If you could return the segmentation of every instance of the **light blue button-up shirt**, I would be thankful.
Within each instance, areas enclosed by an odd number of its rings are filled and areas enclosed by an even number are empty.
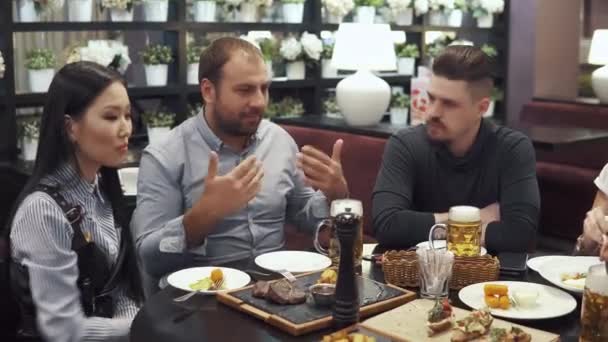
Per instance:
[[[293,222],[302,229],[313,231],[329,214],[327,198],[321,193],[304,184],[304,175],[296,166],[297,145],[291,136],[279,126],[266,120],[262,121],[245,150],[237,151],[223,143],[212,131],[200,113],[172,130],[164,141],[149,145],[142,154],[138,179],[137,205],[131,223],[138,255],[146,273],[157,279],[168,273],[193,264],[219,264],[250,257],[282,248],[285,242],[284,227],[286,221]],[[183,216],[199,199],[205,188],[204,180],[207,174],[210,151],[215,151],[219,157],[218,175],[223,175],[229,172],[249,155],[254,155],[263,165],[264,175],[260,192],[244,208],[220,221],[200,246],[188,249],[186,245]]]

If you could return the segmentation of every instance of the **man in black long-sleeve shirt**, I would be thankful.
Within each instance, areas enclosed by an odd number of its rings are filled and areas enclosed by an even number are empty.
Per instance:
[[[481,208],[482,232],[482,244],[492,252],[511,251],[525,251],[534,244],[538,220],[540,202],[535,170],[535,154],[530,140],[522,134],[504,127],[499,127],[482,118],[489,104],[493,82],[491,78],[491,61],[480,49],[469,46],[451,46],[435,59],[429,90],[429,105],[426,110],[426,124],[401,130],[390,138],[385,149],[383,160],[373,194],[373,220],[375,236],[380,243],[387,246],[408,247],[427,239],[431,225],[447,221],[447,212],[451,206],[470,205]]]

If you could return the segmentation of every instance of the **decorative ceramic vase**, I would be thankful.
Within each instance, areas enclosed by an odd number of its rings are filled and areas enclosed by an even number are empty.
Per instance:
[[[93,0],[68,0],[68,20],[71,22],[88,22],[92,21],[93,5]]]
[[[322,74],[322,78],[336,78],[338,77],[338,73],[337,69],[332,66],[331,63],[331,59],[322,59],[321,66]]]
[[[239,21],[244,22],[256,22],[258,19],[258,6],[252,3],[241,3],[240,8],[239,17]]]
[[[148,22],[166,22],[168,19],[168,0],[146,0],[143,4],[144,14],[145,20]]]
[[[282,5],[283,21],[287,23],[302,23],[303,17],[304,3],[283,3]]]
[[[286,70],[287,78],[290,80],[300,80],[305,79],[305,63],[302,61],[298,61],[294,62],[288,62],[286,65]]]
[[[198,76],[199,68],[199,64],[197,63],[190,63],[192,64],[188,64],[187,77],[187,83],[192,85],[193,84],[199,84]]]
[[[375,19],[376,9],[375,7],[371,6],[360,6],[356,8],[356,21],[357,23],[368,24],[373,24]]]
[[[158,142],[164,140],[172,128],[168,127],[149,127],[147,128],[148,132],[148,140],[150,144]]]
[[[407,57],[399,57],[397,61],[397,66],[398,74],[405,75],[413,75],[415,70],[415,58]]]
[[[146,81],[148,86],[164,86],[167,84],[168,72],[168,64],[160,64],[158,65],[144,65],[145,69]]]
[[[390,121],[392,125],[406,125],[407,123],[408,118],[409,110],[408,108],[391,108],[390,111]]]
[[[130,10],[124,10],[115,8],[111,8],[110,11],[110,17],[112,22],[132,22],[133,20],[133,10],[129,11]]]
[[[55,71],[51,67],[47,69],[42,69],[38,70],[28,69],[27,71],[29,84],[30,86],[30,91],[34,93],[46,93],[52,81]]]
[[[194,21],[199,22],[212,22],[216,21],[215,17],[216,17],[216,1],[200,1],[196,0],[194,3]]]
[[[403,26],[407,26],[412,25],[413,21],[413,9],[409,8],[399,12],[394,15],[395,23],[398,25]]]
[[[33,161],[36,159],[38,144],[38,139],[27,138],[23,138],[22,143],[22,147],[23,159],[26,161]]]
[[[21,0],[17,2],[18,10],[18,16],[20,22],[40,22],[40,17],[38,13],[35,8],[34,0]]]
[[[480,28],[491,28],[493,25],[493,15],[484,15],[486,16],[477,17],[477,26]]]

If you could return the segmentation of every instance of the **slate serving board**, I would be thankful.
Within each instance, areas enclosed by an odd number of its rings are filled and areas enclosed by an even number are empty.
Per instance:
[[[332,307],[315,307],[309,297],[306,303],[295,305],[279,305],[252,296],[253,285],[242,289],[218,294],[218,300],[223,303],[261,319],[295,336],[331,326]],[[397,307],[416,298],[415,293],[390,285],[384,284],[358,276],[357,279],[359,291],[360,311],[360,317],[362,318]],[[314,273],[297,276],[297,283],[301,288],[306,290],[319,279],[321,272]]]

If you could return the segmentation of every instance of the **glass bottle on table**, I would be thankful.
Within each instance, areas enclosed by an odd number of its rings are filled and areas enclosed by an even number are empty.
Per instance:
[[[579,342],[603,342],[608,341],[608,270],[606,264],[602,264],[594,265],[589,268],[586,279],[582,303],[581,318],[581,332]]]

